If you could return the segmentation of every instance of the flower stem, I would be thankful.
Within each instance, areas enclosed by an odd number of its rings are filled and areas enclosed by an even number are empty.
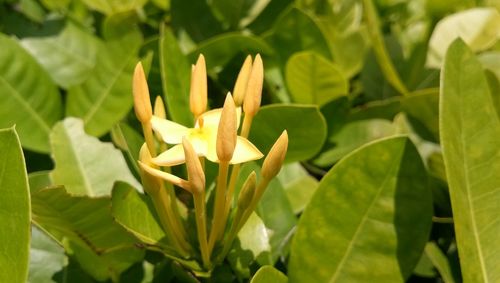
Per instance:
[[[201,193],[195,193],[193,194],[195,209],[197,230],[197,234],[204,267],[207,268],[210,266],[209,250],[207,240],[206,222],[205,211],[206,211],[205,204],[205,195],[204,191]]]
[[[227,181],[229,162],[219,162],[219,170],[216,189],[215,196],[214,208],[214,212],[212,221],[212,225],[208,244],[209,252],[211,253],[221,229],[225,226],[222,221],[223,221],[224,212],[225,206]]]

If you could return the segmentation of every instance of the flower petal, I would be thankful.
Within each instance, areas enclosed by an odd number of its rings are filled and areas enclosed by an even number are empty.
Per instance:
[[[264,156],[250,141],[245,138],[238,136],[237,139],[236,147],[232,158],[230,162],[230,164],[237,164],[262,158]]]
[[[185,162],[184,150],[181,144],[178,144],[165,151],[156,157],[151,160],[154,164],[161,166],[173,166],[177,165],[182,164]]]
[[[217,129],[219,124],[220,118],[222,112],[222,108],[217,108],[206,112],[199,116],[203,119],[203,127],[209,127]],[[238,128],[240,123],[241,117],[241,107],[237,107],[236,109],[237,117],[237,126]],[[197,120],[196,123],[195,128],[199,128],[199,125]]]
[[[169,120],[160,118],[155,116],[151,117],[151,123],[152,127],[156,132],[160,134],[162,138],[166,143],[173,144],[178,144],[182,143],[182,138],[188,134],[189,130],[188,128],[182,125],[176,123]]]

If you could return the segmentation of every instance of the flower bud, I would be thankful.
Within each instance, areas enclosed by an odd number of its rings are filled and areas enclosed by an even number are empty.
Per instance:
[[[204,57],[201,53],[195,66],[192,70],[191,86],[190,91],[190,109],[196,118],[197,117],[206,111],[207,105],[207,79],[206,66]]]
[[[138,119],[141,123],[148,123],[152,116],[152,109],[150,99],[149,91],[144,71],[140,61],[136,66],[134,71],[133,82],[133,86],[134,108],[135,112]]]
[[[243,106],[245,114],[253,116],[257,113],[260,107],[263,85],[264,73],[262,59],[258,53],[253,63],[252,69],[248,80]]]
[[[164,103],[162,98],[160,97],[162,96],[157,96],[155,100],[154,106],[154,110],[153,112],[155,116],[164,119],[166,119],[166,111]]]
[[[159,191],[161,187],[160,180],[149,174],[141,167],[140,170],[140,175],[142,182],[144,191],[148,194],[153,194],[158,191]],[[140,162],[144,163],[149,165],[150,162],[152,157],[145,143],[144,143],[140,150],[139,154],[139,158]]]
[[[200,193],[204,191],[205,187],[205,175],[199,158],[190,142],[184,137],[182,141],[185,156],[187,172],[188,172],[188,180],[190,184],[191,189],[193,193]]]
[[[243,103],[248,83],[249,78],[252,68],[252,59],[250,55],[248,55],[245,60],[237,77],[233,91],[234,99],[236,106],[241,106]]]
[[[237,118],[236,109],[231,94],[228,93],[226,97],[219,122],[217,134],[216,146],[216,150],[218,158],[221,162],[229,162],[232,158],[236,146],[237,136]]]
[[[243,210],[247,208],[251,202],[253,198],[255,193],[256,183],[256,174],[253,170],[247,178],[239,194],[237,202],[238,208]]]
[[[287,150],[288,144],[288,137],[286,129],[280,136],[274,144],[265,159],[262,166],[262,175],[265,180],[270,180],[276,176],[279,172],[284,161]]]

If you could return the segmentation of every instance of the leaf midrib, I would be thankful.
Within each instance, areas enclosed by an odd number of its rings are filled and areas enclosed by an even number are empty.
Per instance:
[[[343,267],[348,256],[350,254],[354,244],[356,242],[362,227],[365,223],[372,208],[378,199],[380,195],[384,190],[385,184],[390,180],[391,174],[390,174],[401,160],[401,157],[405,149],[404,145],[397,158],[394,158],[392,163],[388,170],[386,171],[387,173],[383,181],[379,187],[377,192],[362,218],[341,260],[334,272],[334,276],[329,280],[329,283],[332,283],[336,281],[341,272],[340,272]]]

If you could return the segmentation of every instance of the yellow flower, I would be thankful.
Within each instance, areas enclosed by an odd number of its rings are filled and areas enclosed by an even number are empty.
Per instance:
[[[154,116],[151,119],[151,124],[153,128],[167,144],[174,144],[176,145],[152,159],[152,162],[161,166],[174,166],[185,162],[184,150],[181,144],[183,136],[191,143],[198,156],[203,156],[213,162],[219,162],[217,154],[216,145],[218,127],[222,111],[222,108],[217,108],[206,112],[200,115],[196,123],[194,128],[188,128],[172,121]],[[263,154],[248,140],[238,135],[236,142],[236,146],[230,164],[237,164],[262,158]],[[239,124],[241,113],[241,108],[237,108],[237,126]]]

